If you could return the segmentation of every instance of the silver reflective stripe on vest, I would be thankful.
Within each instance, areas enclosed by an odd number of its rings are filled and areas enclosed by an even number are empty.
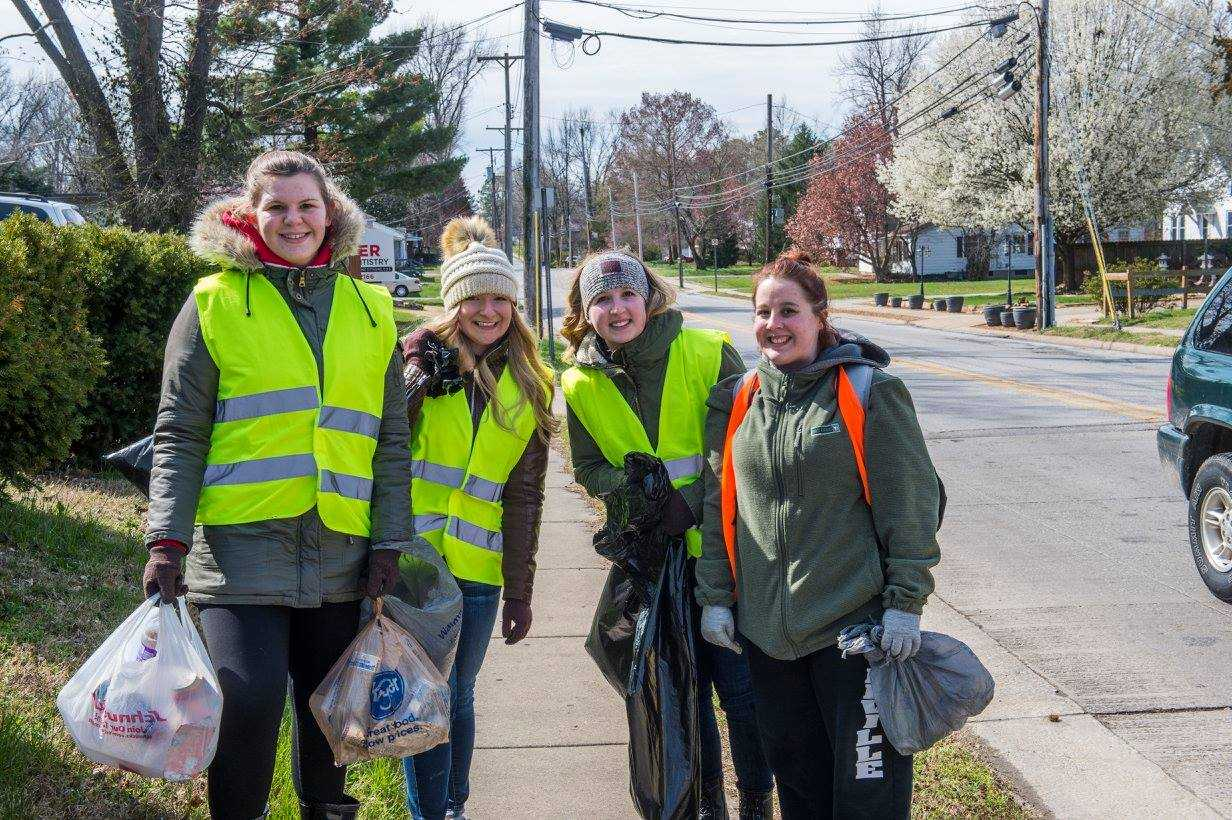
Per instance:
[[[244,461],[225,464],[207,464],[204,471],[203,486],[248,484],[312,476],[316,476],[317,468],[313,454],[297,454]]]
[[[353,433],[376,439],[380,428],[381,419],[368,413],[352,409],[326,405],[321,408],[319,419],[319,427],[334,430]]]
[[[417,534],[441,529],[445,526],[448,516],[435,514],[419,514],[412,516],[412,521],[413,531]]]
[[[493,532],[466,521],[453,517],[448,523],[447,534],[470,545],[495,552],[503,552],[503,535],[499,532]]]
[[[269,391],[217,400],[214,423],[224,423],[286,413],[316,409],[318,405],[316,386],[308,386]]]
[[[321,469],[320,491],[334,493],[349,498],[365,501],[369,501],[372,493],[373,481],[367,478]]]
[[[702,473],[703,461],[700,455],[683,457],[666,461],[665,465],[668,476],[673,481],[687,477],[696,477]]]
[[[504,484],[491,481],[472,474],[466,481],[464,492],[481,500],[492,502],[500,500],[503,492]]]
[[[465,478],[465,470],[418,459],[412,459],[412,477],[424,480],[450,487],[457,488],[461,487]]]

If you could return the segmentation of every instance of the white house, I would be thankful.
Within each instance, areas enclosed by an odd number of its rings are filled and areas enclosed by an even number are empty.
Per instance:
[[[905,239],[900,241],[892,266],[895,273],[908,276],[918,269],[923,276],[941,276],[963,274],[967,267],[967,257],[963,229],[928,226],[918,234],[914,254],[917,268],[913,269],[910,247]],[[989,266],[990,272],[1027,271],[1034,269],[1035,258],[1031,250],[1031,234],[1016,225],[997,232],[996,246],[993,250]],[[861,257],[858,268],[861,272],[872,272],[872,267],[867,259]]]
[[[1232,238],[1232,182],[1222,190],[1222,196],[1214,202],[1206,205],[1180,204],[1169,207],[1163,215],[1161,229],[1161,239],[1169,241],[1181,240],[1224,239]]]

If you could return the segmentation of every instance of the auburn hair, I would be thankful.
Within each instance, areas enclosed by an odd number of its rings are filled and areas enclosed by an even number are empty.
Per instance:
[[[756,295],[761,283],[772,278],[791,281],[799,286],[808,300],[813,314],[820,320],[819,341],[820,349],[824,350],[839,342],[839,335],[830,323],[828,317],[828,293],[825,281],[813,264],[811,258],[806,252],[793,248],[782,253],[775,259],[762,267],[752,278],[752,300],[756,305]]]
[[[566,359],[572,360],[580,344],[593,329],[587,318],[587,306],[582,304],[580,277],[582,269],[594,258],[610,251],[596,251],[583,258],[573,272],[571,284],[566,299],[565,314],[559,334],[567,341]],[[676,291],[666,280],[649,269],[637,255],[622,247],[619,252],[638,261],[646,274],[650,294],[647,300],[647,319],[666,312],[676,301]]]

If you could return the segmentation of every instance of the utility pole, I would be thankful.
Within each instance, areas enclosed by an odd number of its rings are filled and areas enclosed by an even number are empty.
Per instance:
[[[488,152],[489,160],[488,176],[490,200],[489,216],[491,224],[496,232],[500,234],[501,221],[498,218],[499,212],[497,209],[496,188],[494,166],[494,154],[499,148],[478,148],[474,150],[478,153]]]
[[[513,221],[512,172],[511,145],[512,115],[510,88],[510,69],[513,63],[523,58],[519,55],[511,55],[506,51],[502,57],[491,56],[479,58],[479,62],[500,62],[504,69],[505,111],[504,142],[504,213],[503,222],[505,229],[503,235],[503,249],[509,259],[513,258],[512,226]]]
[[[524,8],[523,55],[524,62],[523,113],[523,191],[525,207],[523,216],[524,234],[531,242],[531,214],[537,211],[541,213],[539,153],[539,91],[540,51],[539,22],[540,0],[525,0]],[[528,323],[534,325],[539,314],[539,296],[536,286],[536,273],[534,269],[533,254],[528,251],[524,254],[524,292],[527,298],[524,310]]]
[[[766,109],[766,136],[767,142],[765,208],[764,231],[765,243],[764,262],[768,264],[771,260],[772,203],[773,175],[773,109],[772,94],[767,94]]]
[[[583,120],[579,123],[580,143],[580,150],[579,157],[582,162],[582,167],[585,207],[585,228],[587,253],[592,252],[591,221],[593,213],[593,207],[589,167],[589,157],[587,153],[586,140],[587,123]]]
[[[1052,238],[1052,222],[1048,192],[1049,161],[1048,124],[1050,97],[1050,57],[1048,49],[1049,11],[1049,0],[1038,0],[1036,43],[1037,51],[1037,74],[1035,87],[1034,146],[1035,213],[1034,220],[1037,315],[1036,327],[1041,330],[1055,325],[1055,262]]]
[[[679,287],[683,289],[684,285],[683,262],[683,254],[682,254],[684,242],[680,211],[680,205],[679,201],[675,199],[675,193],[673,189],[673,206],[677,231],[677,255],[678,277]]]
[[[573,235],[571,219],[571,191],[569,177],[570,154],[569,149],[569,130],[567,126],[564,130],[564,172],[563,176],[564,188],[564,220],[566,263],[566,267],[571,266],[573,257]]]
[[[637,241],[638,255],[639,259],[644,260],[642,236],[642,229],[640,215],[640,202],[639,185],[637,173],[631,170],[630,172],[633,180],[634,200],[634,209]]]
[[[614,206],[611,182],[609,173],[609,179],[607,188],[609,203],[610,229],[610,245],[613,250],[617,247],[617,241]]]

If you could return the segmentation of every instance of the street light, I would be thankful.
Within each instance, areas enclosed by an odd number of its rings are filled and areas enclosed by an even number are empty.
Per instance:
[[[1170,262],[1169,256],[1165,253],[1161,253],[1160,256],[1156,258],[1157,265],[1159,270],[1164,271],[1168,270]]]

